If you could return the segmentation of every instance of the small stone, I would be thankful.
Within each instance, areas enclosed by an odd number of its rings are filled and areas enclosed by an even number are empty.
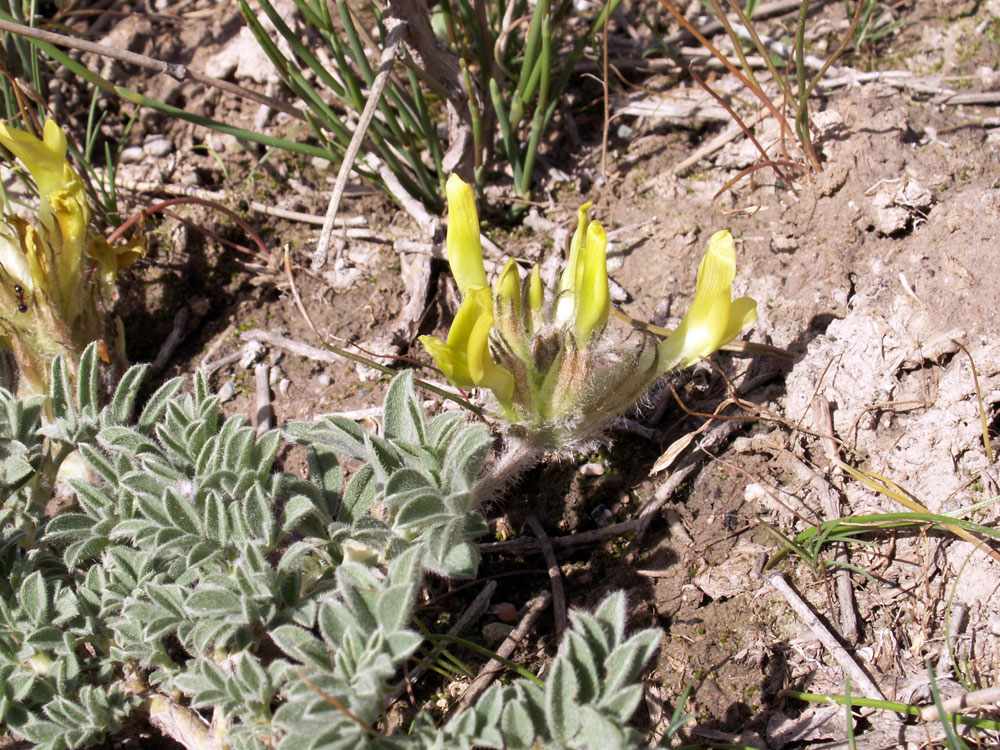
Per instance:
[[[588,476],[592,477],[601,476],[605,473],[605,468],[602,464],[595,462],[589,462],[579,467],[578,473],[584,476]]]
[[[174,151],[174,143],[170,138],[160,135],[152,135],[147,137],[143,145],[143,151],[148,155],[155,158],[160,158],[166,156]]]
[[[604,504],[600,504],[591,511],[591,517],[598,527],[603,528],[612,524],[616,520],[614,515]]]
[[[277,388],[279,394],[283,397],[287,397],[290,387],[290,380],[287,378],[282,378],[279,382]]]
[[[773,237],[771,243],[773,252],[784,253],[793,253],[798,247],[798,239],[794,237]]]
[[[513,626],[498,621],[493,623],[489,623],[483,627],[482,631],[484,639],[491,647],[502,642],[513,630]]]
[[[323,371],[317,378],[320,385],[324,387],[328,387],[331,383],[331,378],[329,374]]]
[[[221,387],[218,392],[218,396],[221,402],[225,403],[231,400],[235,397],[235,385],[231,380],[227,380]]]
[[[517,619],[517,607],[509,602],[504,602],[493,605],[487,612],[494,615],[504,623],[514,623]]]
[[[251,341],[244,346],[241,358],[238,365],[245,369],[250,369],[256,362],[262,358],[264,351],[263,344],[257,341]]]
[[[142,160],[144,156],[143,148],[139,146],[126,147],[121,153],[120,158],[121,163],[136,163]]]

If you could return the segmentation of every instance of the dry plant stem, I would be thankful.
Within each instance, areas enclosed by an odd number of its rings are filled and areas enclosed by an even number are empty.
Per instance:
[[[179,344],[183,339],[185,331],[190,315],[189,307],[185,306],[179,309],[175,315],[172,329],[158,351],[157,356],[151,364],[149,371],[150,375],[155,375],[164,369]]]
[[[675,175],[680,174],[701,160],[717,151],[744,132],[744,126],[753,127],[769,114],[766,110],[762,109],[743,123],[735,122],[727,127],[722,133],[709,142],[702,145],[696,151],[673,167],[671,171]]]
[[[168,75],[179,81],[194,81],[243,98],[249,99],[268,106],[303,121],[307,120],[303,111],[280,100],[224,80],[205,75],[180,64],[169,63],[129,51],[14,23],[0,20],[0,30],[55,45],[111,58],[149,70]]]
[[[879,688],[824,625],[810,607],[789,584],[781,573],[770,573],[765,580],[782,595],[795,613],[810,629],[814,635],[827,649],[850,678],[855,689],[866,698],[885,701],[885,697]]]
[[[537,539],[547,566],[551,586],[556,638],[560,639],[567,625],[567,616],[566,603],[561,572],[555,553],[549,538],[535,514],[529,514],[525,520]]]
[[[372,84],[370,93],[344,156],[330,200],[325,220],[316,249],[313,255],[312,270],[317,270],[325,264],[339,205],[366,133],[377,108],[390,75],[396,58],[402,45],[407,26],[405,21],[390,15],[385,21],[388,32],[381,59],[379,70]]]
[[[519,443],[506,449],[493,464],[488,467],[486,473],[477,480],[472,491],[477,503],[481,506],[501,494],[503,490],[510,486],[520,475],[534,466],[542,455],[540,451],[524,443]]]
[[[457,636],[480,618],[489,606],[498,584],[495,580],[490,580],[456,621],[447,631],[448,635]],[[410,669],[404,680],[391,691],[387,700],[387,705],[390,705],[400,698],[429,668],[429,658],[423,662]],[[436,657],[442,650],[436,647],[432,652],[432,658]]]
[[[438,218],[430,214],[421,202],[410,194],[394,174],[375,154],[369,153],[364,157],[364,162],[372,171],[377,172],[386,189],[390,194],[417,223],[433,241],[441,235],[441,223]]]
[[[216,739],[202,720],[193,712],[161,694],[153,694],[147,700],[149,722],[161,732],[189,750],[223,750],[223,744]]]
[[[843,542],[833,544],[834,560],[839,564],[835,574],[837,595],[840,614],[841,636],[850,643],[856,643],[858,638],[858,625],[854,605],[853,590],[850,577],[850,571],[844,567],[848,562],[846,547]],[[796,455],[790,454],[795,468],[801,479],[807,482],[822,506],[823,514],[827,520],[834,520],[841,517],[839,492],[833,485]]]
[[[254,367],[256,398],[256,409],[255,416],[256,428],[258,437],[274,427],[274,412],[272,404],[269,380],[270,368],[266,363],[259,363]]]
[[[954,697],[943,701],[942,705],[946,713],[950,714],[955,713],[963,709],[1000,703],[1000,686],[995,686]],[[930,722],[939,720],[940,716],[937,705],[932,705],[923,709],[920,715],[922,720]]]
[[[227,201],[232,197],[223,191],[214,191],[192,186],[164,184],[131,180],[116,180],[115,187],[135,192],[152,193],[160,193],[177,196],[196,197],[203,200],[219,202]],[[299,222],[322,225],[325,221],[324,217],[283,209],[256,201],[249,201],[245,204],[251,211]],[[367,220],[362,216],[351,216],[349,217],[336,217],[334,226],[345,227],[367,227]],[[349,237],[358,235],[347,234]],[[368,235],[373,233],[368,229]]]
[[[840,613],[841,635],[850,643],[855,644],[858,639],[858,621],[856,612],[850,571],[847,567],[849,560],[846,544],[841,542],[834,545],[834,560],[839,564],[835,573],[837,594]],[[819,474],[813,473],[805,463],[798,459],[797,465],[810,474],[809,481],[820,498],[827,520],[835,520],[843,515],[840,505],[840,492],[834,485]],[[838,449],[833,436],[833,424],[829,401],[821,395],[811,402],[816,430],[829,435],[820,441],[830,461],[838,459]]]
[[[539,616],[550,603],[552,596],[549,591],[545,591],[531,602],[526,612],[516,627],[496,650],[497,655],[508,660],[518,645],[534,626]],[[483,668],[480,673],[464,692],[453,710],[453,716],[457,716],[462,711],[471,706],[480,695],[485,692],[496,677],[506,667],[500,662],[492,658]]]

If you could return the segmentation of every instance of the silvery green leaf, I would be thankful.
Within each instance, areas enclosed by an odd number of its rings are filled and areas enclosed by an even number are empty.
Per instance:
[[[597,663],[583,636],[574,630],[570,630],[566,633],[562,647],[565,653],[566,660],[575,671],[579,684],[579,702],[588,703],[597,699],[600,694],[600,676]]]
[[[274,544],[273,536],[275,527],[274,517],[267,500],[260,485],[255,485],[242,504],[244,522],[251,537],[265,543],[268,547]]]
[[[343,499],[338,512],[337,519],[346,522],[356,521],[365,516],[374,504],[376,499],[376,490],[374,472],[370,465],[365,464],[352,476],[345,489]]]
[[[615,720],[623,723],[629,720],[638,708],[642,699],[642,686],[638,684],[630,684],[609,695],[606,699],[601,701],[600,707],[606,714],[610,714]]]
[[[274,461],[283,442],[283,437],[280,430],[270,430],[256,440],[252,448],[251,467],[255,469],[258,478],[263,482],[273,469]]]
[[[436,494],[424,494],[408,501],[399,511],[393,521],[393,527],[397,530],[404,530],[408,528],[417,526],[428,527],[437,522],[449,517],[443,502]]]
[[[96,473],[106,482],[112,486],[117,483],[118,478],[118,474],[113,464],[99,451],[88,443],[82,443],[77,447],[89,467]]]
[[[98,435],[98,443],[107,449],[120,451],[134,455],[146,452],[155,453],[160,453],[159,447],[153,442],[137,431],[131,428],[114,425],[110,425],[102,428]]]
[[[82,561],[91,559],[99,555],[110,543],[110,539],[102,536],[91,537],[91,538],[78,541],[68,546],[64,553],[64,561],[67,567],[71,570],[77,567]]]
[[[323,639],[332,646],[339,644],[343,641],[345,633],[349,630],[358,628],[356,620],[350,612],[341,602],[327,601],[320,605],[317,617],[318,626]]]
[[[364,443],[368,460],[375,473],[376,478],[380,484],[384,485],[392,473],[402,467],[402,458],[397,449],[388,441],[377,436],[364,433]]]
[[[579,730],[579,726],[575,722],[576,697],[578,689],[578,683],[572,668],[562,659],[556,658],[546,680],[545,699],[545,715],[548,728],[556,739],[568,740],[574,737]]]
[[[477,545],[469,542],[461,542],[449,549],[444,559],[442,574],[458,578],[470,579],[475,577],[481,558]]]
[[[199,537],[203,530],[199,513],[193,504],[186,498],[181,495],[172,487],[168,487],[163,498],[163,505],[165,513],[175,527],[185,532]]]
[[[25,642],[37,650],[53,650],[59,648],[63,643],[63,631],[56,627],[51,625],[39,627],[26,635]]]
[[[511,750],[527,750],[536,745],[537,730],[526,707],[521,702],[511,701],[504,709],[500,724],[504,740],[504,748]]]
[[[71,398],[71,384],[64,357],[60,355],[52,361],[50,373],[50,408],[54,418],[60,420],[74,417]]]
[[[143,364],[130,367],[122,377],[117,386],[111,402],[105,410],[106,417],[111,423],[126,424],[131,420],[138,395],[150,365]]]
[[[413,587],[409,585],[395,585],[387,588],[381,593],[377,601],[375,613],[376,619],[383,630],[390,632],[403,629],[409,619],[413,594]]]
[[[404,468],[393,472],[385,484],[384,493],[387,498],[400,494],[405,494],[428,489],[433,489],[433,485],[426,475],[414,468]]]
[[[91,418],[95,418],[100,409],[98,397],[99,377],[97,362],[97,347],[96,342],[91,342],[85,349],[81,356],[77,374],[77,409],[79,414],[88,414]]]
[[[337,517],[337,512],[340,500],[340,491],[342,479],[342,475],[339,462],[335,453],[324,446],[314,444],[307,447],[307,461],[311,482],[319,489],[322,503],[319,507],[326,515],[326,523]]]
[[[95,523],[94,519],[87,515],[78,513],[65,513],[51,520],[45,528],[45,538],[50,542],[71,541],[88,536]]]
[[[492,441],[488,428],[480,423],[469,427],[462,431],[449,447],[443,466],[443,485],[454,491],[461,491],[469,489],[480,471]]]
[[[620,643],[624,638],[626,617],[625,594],[619,590],[606,597],[595,611],[593,617],[599,621],[608,624],[613,635],[613,643]]]
[[[113,513],[116,503],[108,494],[90,484],[73,479],[69,479],[69,484],[76,493],[78,502],[86,513],[93,518],[102,519]]]
[[[20,603],[27,615],[34,625],[38,626],[49,621],[52,616],[51,590],[42,576],[41,571],[35,571],[29,575],[22,581],[19,592]]]
[[[611,649],[616,645],[610,625],[586,613],[575,611],[570,611],[569,618],[575,630],[586,639],[590,651],[598,663],[603,663]]]
[[[283,510],[278,537],[282,538],[296,530],[302,521],[310,516],[318,513],[316,506],[309,498],[303,495],[295,495],[287,501]]]
[[[162,419],[168,403],[173,399],[184,385],[184,378],[172,378],[158,388],[148,400],[139,417],[138,428],[143,432],[148,433],[156,423]]]
[[[578,720],[580,724],[580,735],[590,750],[631,750],[635,746],[627,743],[627,731],[623,731],[620,725],[589,706],[582,706],[578,712]]]
[[[461,429],[466,417],[461,411],[453,410],[444,412],[434,417],[429,423],[427,437],[427,443],[431,445],[439,456],[443,456],[446,452],[452,441]]]
[[[312,665],[323,670],[328,670],[330,666],[329,652],[322,642],[305,629],[295,625],[282,625],[270,631],[269,635],[271,639],[280,650],[290,657],[303,664]]]
[[[400,439],[413,444],[423,444],[426,440],[426,427],[422,409],[414,393],[412,372],[405,371],[394,377],[387,391],[384,403],[384,431],[387,439],[392,440]]]
[[[660,633],[654,630],[646,630],[632,636],[629,640],[615,648],[605,660],[606,677],[604,689],[606,693],[612,695],[636,678],[644,665],[652,656],[655,651],[659,641]]]
[[[266,699],[270,697],[272,687],[266,670],[261,666],[259,662],[251,653],[244,651],[240,657],[235,674],[245,689],[259,699]]]
[[[305,422],[294,422],[285,426],[285,432],[294,440],[300,443],[325,446],[333,450],[336,454],[362,460],[366,456],[364,444],[364,430],[356,423],[340,416],[329,416],[315,423]]]
[[[188,597],[185,608],[187,612],[195,616],[223,616],[241,612],[241,599],[237,594],[229,590],[217,589],[207,589],[203,588],[194,592]]]

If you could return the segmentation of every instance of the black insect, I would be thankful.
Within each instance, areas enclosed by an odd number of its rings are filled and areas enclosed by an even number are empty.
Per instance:
[[[25,302],[23,287],[19,284],[14,284],[14,291],[18,301],[18,312],[23,313],[27,312],[28,308]]]

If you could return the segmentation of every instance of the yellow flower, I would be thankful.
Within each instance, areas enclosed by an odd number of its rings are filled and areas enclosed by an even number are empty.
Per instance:
[[[659,345],[660,371],[664,373],[689,366],[702,357],[710,355],[736,337],[744,329],[756,320],[756,302],[748,296],[732,300],[732,282],[735,276],[735,248],[732,236],[727,229],[715,233],[710,239],[708,251],[699,265],[695,295],[690,308],[676,330]]]

